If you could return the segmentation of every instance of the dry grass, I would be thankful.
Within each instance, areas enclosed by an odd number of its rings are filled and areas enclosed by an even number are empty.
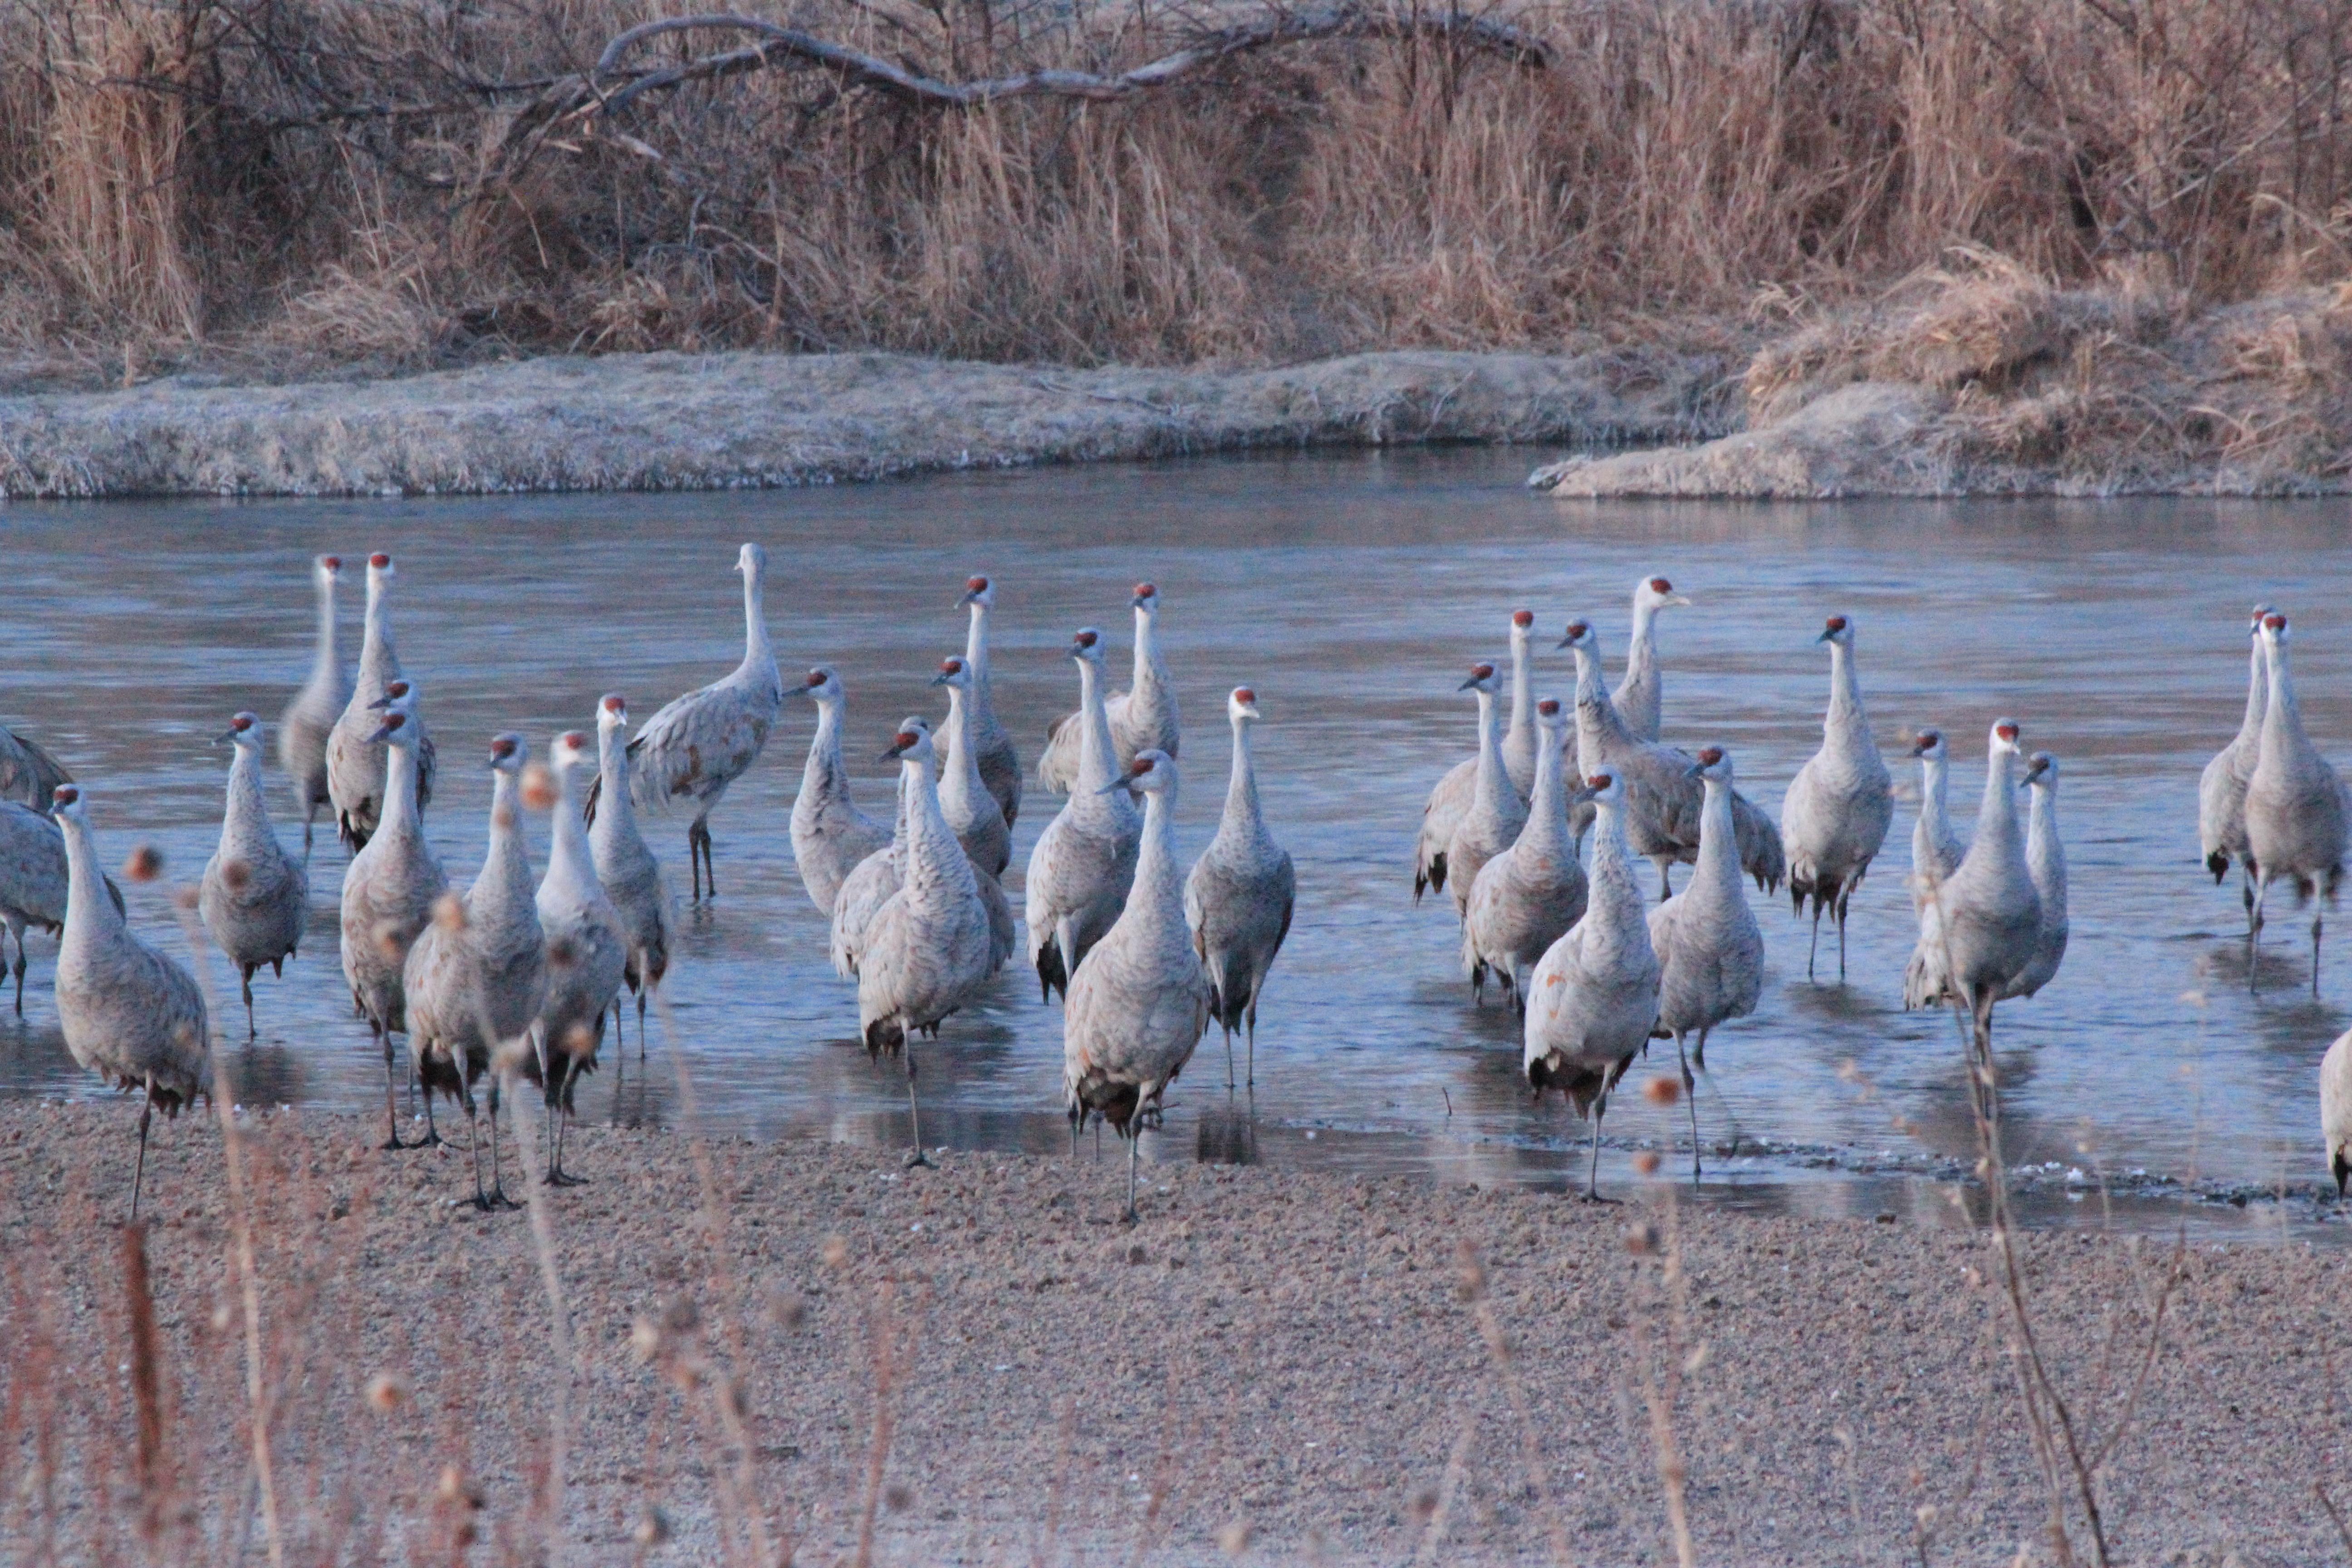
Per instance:
[[[1968,247],[2065,297],[2088,287],[2206,304],[2335,279],[2347,270],[2352,132],[2331,110],[2352,72],[2352,0],[1537,0],[1507,15],[1556,51],[1539,72],[1450,38],[1336,39],[1238,58],[1163,91],[1110,104],[1038,97],[966,112],[908,106],[815,68],[774,68],[643,96],[620,113],[567,127],[520,164],[496,150],[530,89],[491,91],[586,67],[614,33],[663,9],[646,0],[514,0],[456,8],[419,0],[0,0],[0,349],[117,369],[237,349],[394,368],[565,348],[877,348],[1060,363],[1247,361],[1378,345],[1544,345],[1693,321],[1851,306]],[[1171,7],[763,0],[747,7],[951,79],[1037,66],[1120,69],[1160,54],[1205,21]],[[2023,320],[1956,324],[1939,378],[1972,376],[1979,336],[2041,330]],[[637,58],[683,59],[740,40],[682,33],[641,45]]]

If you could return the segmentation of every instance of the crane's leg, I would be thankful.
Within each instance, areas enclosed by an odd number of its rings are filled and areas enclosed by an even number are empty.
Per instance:
[[[2242,876],[2242,897],[2248,921],[2250,936],[2253,926],[2255,905],[2255,883],[2254,869],[2249,859],[2242,857],[2240,862]]]
[[[315,800],[307,801],[303,829],[303,859],[306,869],[310,859],[313,847],[313,827],[317,806]]]
[[[1685,1047],[1685,1035],[1677,1031],[1675,1036],[1681,1068],[1681,1079],[1687,1106],[1693,1141],[1693,1176],[1695,1186],[1701,1176],[1701,1142],[1696,1104],[1696,1083]]]
[[[1605,1110],[1605,1095],[1594,1100],[1591,1110],[1591,1136],[1587,1201],[1600,1201],[1597,1186],[1597,1173],[1601,1120]]]
[[[499,1130],[502,1093],[502,1079],[494,1073],[491,1079],[488,1096],[488,1115],[490,1136],[491,1197],[493,1207],[510,1208],[519,1206],[503,1193]]]
[[[25,946],[23,927],[15,928],[16,955],[14,965],[16,990],[15,1003],[16,1015],[21,1019],[24,1016],[24,984],[27,963]]]
[[[1097,1114],[1094,1123],[1095,1139],[1094,1143],[1094,1158],[1098,1164],[1101,1153],[1100,1138],[1102,1127],[1102,1118]]]
[[[1846,929],[1852,886],[1850,882],[1841,889],[1834,912],[1839,955],[1839,982],[1842,987],[1847,981]]]
[[[646,1058],[646,1016],[651,985],[649,982],[637,992],[637,1009],[639,1019],[640,1061],[642,1066]]]
[[[1228,1061],[1228,1091],[1235,1087],[1233,1042],[1233,1031],[1221,1007],[1219,1019]]]
[[[243,999],[248,1013],[248,1040],[258,1037],[254,1011],[254,1002],[251,983],[256,965],[241,965]]]
[[[919,1113],[917,1100],[917,1067],[912,1029],[907,1032],[904,1047],[911,1125],[914,1141],[913,1152],[906,1163],[908,1168],[921,1167],[929,1168],[934,1164],[925,1154],[919,1127]]]
[[[388,1140],[381,1148],[386,1152],[402,1150],[410,1147],[398,1137],[398,1119],[394,1061],[389,1033],[378,1028],[375,1032],[383,1054],[385,1071]]]
[[[1246,1087],[1254,1089],[1255,1078],[1255,1030],[1258,994],[1262,987],[1264,976],[1262,972],[1253,986],[1245,1015],[1247,1043]]]
[[[461,1098],[467,1118],[469,1132],[468,1147],[476,1191],[474,1204],[478,1210],[488,1212],[492,1205],[482,1185],[480,1164],[481,1140],[476,1109],[469,1089],[461,1089]],[[426,1097],[429,1109],[431,1098],[429,1089]]]
[[[1654,858],[1659,872],[1661,882],[1660,902],[1664,902],[1672,897],[1671,878],[1672,860],[1670,857],[1661,856]]]
[[[2265,922],[2265,911],[2269,882],[2267,878],[2256,879],[2254,884],[2247,940],[2247,962],[2250,994],[2259,994],[2258,954],[2260,933]]]
[[[2312,979],[2312,993],[2315,999],[2319,994],[2321,943],[2324,916],[2315,906],[2311,930],[2313,947]]]
[[[152,1074],[146,1079],[145,1099],[139,1124],[138,1145],[130,1216],[131,1223],[136,1224],[142,1185],[143,1181],[143,1161],[149,1135],[152,1109]]]
[[[1130,1153],[1129,1172],[1127,1203],[1123,1219],[1129,1225],[1140,1223],[1136,1205],[1136,1198],[1140,1137],[1142,1130],[1139,1121],[1131,1122],[1128,1131]]]
[[[1819,931],[1822,910],[1822,900],[1816,896],[1814,900],[1813,917],[1808,959],[1808,977],[1809,983],[1815,979],[1815,960],[1817,955]]]

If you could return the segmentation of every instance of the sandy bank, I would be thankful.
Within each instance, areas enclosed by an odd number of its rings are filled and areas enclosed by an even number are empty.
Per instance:
[[[1426,352],[1363,354],[1281,369],[1236,372],[1065,369],[940,362],[897,355],[654,354],[551,358],[383,381],[252,386],[159,381],[124,392],[0,396],[0,497],[56,498],[192,495],[297,496],[719,489],[875,479],[922,470],[1181,455],[1268,447],[1464,441],[1582,445],[1678,441],[1718,430],[1725,364],[1710,357],[1634,352],[1568,357]]]
[[[789,1520],[811,1564],[850,1547],[872,1474],[877,1366],[894,1426],[878,1480],[882,1563],[1123,1561],[1221,1563],[1248,1529],[1244,1563],[1409,1561],[1437,1509],[1441,1562],[1545,1561],[1555,1529],[1574,1562],[1673,1561],[1655,1444],[1668,1431],[1686,1468],[1690,1525],[1702,1560],[1772,1563],[2047,1561],[2046,1519],[1983,1241],[1889,1225],[1796,1223],[1666,1205],[1664,1187],[1635,1205],[1184,1164],[1150,1169],[1140,1228],[1117,1225],[1118,1163],[968,1154],[909,1173],[891,1155],[830,1144],[724,1142],[714,1149],[725,1234],[716,1261],[698,1229],[695,1165],[676,1136],[583,1129],[572,1162],[592,1184],[553,1195],[554,1239],[577,1342],[564,1519],[578,1561],[630,1562],[628,1531],[657,1506],[679,1538],[656,1562],[711,1561],[738,1475],[713,1389],[740,1368],[752,1452],[747,1477],[776,1534]],[[467,1519],[511,1561],[539,1534],[529,1479],[545,1465],[555,1362],[527,1220],[450,1206],[468,1180],[462,1153],[380,1154],[375,1125],[287,1115],[255,1137],[275,1430],[299,1563],[338,1539],[417,1549]],[[2245,1563],[2328,1560],[2339,1546],[2313,1486],[2352,1501],[2352,1445],[2340,1414],[2348,1261],[2295,1247],[2189,1249],[2077,1234],[2024,1237],[2038,1334],[2096,1448],[2105,1528],[2121,1561]],[[0,1108],[6,1437],[0,1539],[55,1531],[68,1558],[131,1517],[125,1299],[114,1220],[131,1162],[131,1105]],[[149,1165],[155,1300],[178,1484],[208,1533],[244,1483],[242,1321],[229,1273],[218,1130],[186,1120],[161,1131]],[[44,1429],[63,1447],[57,1512],[21,1475]],[[378,1412],[362,1392],[380,1373],[399,1378],[406,1400]],[[482,1499],[478,1514],[435,1480],[452,1464]],[[1462,1243],[1483,1261],[1486,1301],[1463,1288]],[[1481,1325],[1486,1307],[1517,1354],[1499,1364]],[[1629,1250],[1628,1226],[1657,1226],[1654,1251]]]

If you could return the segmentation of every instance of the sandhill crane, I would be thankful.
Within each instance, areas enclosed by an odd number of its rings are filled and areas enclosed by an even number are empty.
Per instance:
[[[1632,623],[1624,674],[1612,699],[1630,731],[1639,740],[1656,743],[1661,734],[1663,690],[1662,672],[1657,657],[1655,623],[1658,613],[1668,607],[1687,606],[1692,601],[1674,592],[1671,582],[1663,576],[1651,576],[1638,583],[1633,595]]]
[[[0,927],[15,937],[16,951],[14,967],[16,1015],[24,1016],[23,990],[28,963],[24,944],[26,930],[37,927],[52,934],[62,932],[68,907],[69,870],[64,837],[55,819],[16,801],[0,801]],[[105,886],[119,914],[125,909],[121,892],[110,879]],[[5,945],[0,945],[0,973],[5,973]]]
[[[1984,790],[1972,842],[1958,868],[1933,889],[1933,897],[1922,910],[1918,941],[1906,971],[1906,1008],[1952,1003],[1967,1006],[1973,1018],[1971,1086],[1979,1110],[1989,1116],[1997,1111],[1990,1047],[1993,1005],[2032,963],[2041,937],[2042,911],[2016,814],[2011,761],[2019,754],[2019,725],[2003,718],[1991,730]]]
[[[2261,634],[2263,620],[2273,611],[2267,605],[2255,606],[2250,623],[2250,674],[2244,710],[2239,731],[2204,769],[2200,781],[2199,820],[2200,848],[2217,887],[2223,879],[2233,858],[2242,870],[2242,896],[2251,929],[2254,898],[2254,869],[2246,838],[2244,802],[2247,785],[2258,758],[2263,720],[2267,708],[2268,679],[2266,655]]]
[[[2004,990],[2002,999],[2032,996],[2053,978],[2063,958],[2069,938],[2066,862],[2056,820],[2058,763],[2049,752],[2038,751],[2030,757],[2024,779],[2030,801],[2026,859],[2040,906],[2038,933],[2032,958],[2021,974]]]
[[[900,886],[876,914],[857,968],[860,1035],[871,1055],[904,1052],[914,1146],[909,1164],[926,1165],[916,1095],[915,1033],[927,1030],[935,1036],[941,1021],[971,1001],[995,972],[997,958],[989,916],[981,893],[982,878],[940,812],[934,778],[935,749],[927,729],[901,728],[884,758],[900,761],[907,826],[900,859]]]
[[[1142,1112],[1157,1103],[1189,1059],[1208,1026],[1213,1000],[1211,984],[1185,920],[1181,872],[1176,860],[1173,821],[1178,783],[1174,760],[1158,749],[1146,749],[1129,764],[1125,776],[1099,787],[1105,791],[1140,794],[1147,804],[1132,890],[1118,919],[1082,962],[1069,984],[1065,1008],[1065,1089],[1074,1132],[1090,1111],[1107,1121],[1130,1145],[1126,1219],[1138,1219],[1134,1199]]]
[[[1502,757],[1495,699],[1500,684],[1493,664],[1475,664],[1460,689],[1475,692],[1480,720],[1480,745],[1471,802],[1445,847],[1451,896],[1459,917],[1466,920],[1468,902],[1478,874],[1490,858],[1505,850],[1517,839],[1528,818],[1528,807],[1512,785]]]
[[[574,1182],[562,1168],[562,1148],[577,1079],[594,1069],[607,1010],[616,1008],[631,951],[620,913],[602,885],[580,809],[577,778],[593,771],[587,735],[575,730],[558,736],[550,753],[555,790],[548,865],[533,900],[543,941],[545,987],[535,1026],[536,1062],[550,1121],[547,1180],[556,1186]]]
[[[1692,772],[1693,758],[1679,749],[1641,740],[1628,729],[1603,684],[1598,635],[1589,620],[1571,621],[1559,647],[1573,648],[1578,668],[1576,705],[1578,766],[1587,776],[1607,772],[1625,785],[1624,823],[1633,852],[1652,860],[1659,871],[1662,899],[1671,896],[1669,870],[1673,863],[1696,860],[1705,790]],[[1742,867],[1762,890],[1777,890],[1787,871],[1780,833],[1772,822],[1735,789],[1730,803]]]
[[[1570,720],[1559,700],[1546,698],[1537,707],[1539,735],[1531,801],[1525,826],[1513,844],[1484,864],[1472,889],[1464,925],[1463,957],[1475,993],[1489,971],[1500,975],[1506,993],[1524,1015],[1526,973],[1585,912],[1589,885],[1570,826],[1570,791],[1563,776]]]
[[[1657,1027],[1675,1038],[1692,1129],[1694,1180],[1701,1174],[1701,1152],[1692,1068],[1705,1068],[1705,1047],[1712,1027],[1752,1013],[1760,998],[1764,957],[1763,939],[1746,896],[1730,807],[1734,769],[1727,752],[1711,745],[1698,753],[1695,771],[1706,788],[1700,848],[1696,868],[1684,890],[1649,911],[1649,939],[1661,968]]]
[[[589,819],[589,840],[597,877],[619,913],[628,952],[623,980],[637,998],[641,1060],[644,1055],[646,1010],[652,991],[664,981],[669,963],[669,936],[675,912],[660,866],[637,828],[629,787],[630,761],[625,749],[628,717],[625,698],[610,692],[601,699],[598,713],[599,775],[590,794],[603,793],[604,810],[596,810],[593,800],[583,811]],[[620,1000],[614,1001],[616,1031],[620,1021]]]
[[[1444,852],[1475,796],[1478,752],[1475,752],[1444,773],[1427,799],[1416,847],[1414,897],[1416,904],[1426,889],[1444,891],[1450,873]],[[1522,728],[1533,700],[1531,677],[1528,673],[1533,612],[1515,611],[1510,621],[1513,660],[1512,727],[1504,738],[1504,758],[1515,789],[1524,796],[1533,784],[1533,734],[1531,727]]]
[[[944,752],[939,792],[941,812],[975,865],[992,879],[1000,878],[1010,860],[1010,831],[1002,809],[986,784],[979,765],[978,739],[974,726],[975,679],[968,658],[953,655],[943,659],[932,684],[948,688],[949,710],[942,734]]]
[[[818,714],[801,786],[792,812],[790,832],[796,864],[809,897],[822,913],[831,917],[843,882],[858,863],[890,842],[890,830],[858,809],[852,799],[842,742],[845,712],[845,693],[835,670],[828,665],[809,669],[804,682],[786,689],[785,697],[805,696],[815,702]]]
[[[1785,794],[1780,827],[1789,863],[1789,886],[1797,913],[1802,917],[1808,899],[1812,903],[1812,935],[1808,956],[1808,979],[1812,979],[1822,914],[1826,908],[1833,916],[1838,936],[1840,984],[1846,979],[1845,928],[1850,900],[1884,843],[1893,818],[1893,782],[1869,729],[1854,666],[1854,624],[1849,616],[1830,616],[1819,640],[1831,647],[1832,688],[1821,749],[1801,767]]]
[[[360,1014],[366,1018],[383,1056],[388,1129],[385,1151],[402,1150],[396,1101],[397,1074],[392,1036],[408,1032],[404,969],[411,949],[434,917],[435,907],[448,890],[446,875],[425,837],[417,806],[417,730],[412,715],[418,697],[412,686],[389,703],[371,741],[388,749],[384,800],[377,830],[351,860],[344,874],[340,904],[340,951],[342,970]],[[428,1131],[425,1143],[439,1142],[437,1131]]]
[[[1231,1035],[1245,1027],[1247,1039],[1247,1083],[1254,1087],[1255,1025],[1259,994],[1290,928],[1297,884],[1291,857],[1274,839],[1263,821],[1249,732],[1262,716],[1254,689],[1237,686],[1228,697],[1233,747],[1228,790],[1218,830],[1186,878],[1183,908],[1197,953],[1215,994],[1214,1010],[1226,1041],[1229,1089],[1233,1085]]]
[[[51,811],[56,790],[73,777],[47,750],[36,742],[0,724],[0,801],[14,801],[47,816]]]
[[[861,859],[844,879],[835,901],[829,932],[829,949],[836,973],[844,979],[855,979],[873,919],[898,888],[908,826],[908,802],[903,778],[896,787],[894,830],[887,844]],[[929,730],[928,721],[917,714],[901,721],[900,729]]]
[[[1180,721],[1178,701],[1159,649],[1156,628],[1161,600],[1154,584],[1138,583],[1131,602],[1135,617],[1132,685],[1127,689],[1111,693],[1105,700],[1105,710],[1114,747],[1113,768],[1121,770],[1141,750],[1158,748],[1171,756],[1178,754]],[[1070,713],[1049,729],[1047,744],[1038,762],[1038,776],[1049,792],[1067,794],[1079,776],[1082,749],[1083,713]]]
[[[490,764],[495,775],[488,844],[482,868],[462,900],[446,896],[408,953],[403,979],[411,1050],[424,1090],[430,1128],[433,1095],[441,1092],[462,1103],[474,1134],[475,1205],[481,1209],[509,1206],[499,1173],[498,1123],[502,1078],[500,1052],[520,1048],[541,1013],[547,987],[544,940],[537,910],[518,781],[526,752],[521,737],[509,733],[493,738]],[[489,1072],[491,1187],[486,1195],[480,1177],[479,1140],[472,1086]]]
[[[2312,744],[2302,724],[2289,669],[2287,617],[2274,611],[2263,617],[2261,632],[2268,668],[2268,689],[2256,760],[2244,797],[2244,824],[2257,886],[2249,937],[2250,947],[2258,942],[2270,888],[2280,879],[2292,883],[2299,904],[2318,895],[2312,923],[2312,989],[2317,995],[2324,906],[2336,900],[2347,849],[2347,819],[2343,787],[2335,770]],[[2256,966],[2249,961],[2250,987],[2255,984]]]
[[[313,560],[313,574],[317,603],[317,645],[309,679],[282,713],[278,734],[279,763],[303,809],[303,847],[306,864],[312,849],[315,816],[320,805],[333,812],[327,760],[329,738],[352,696],[352,679],[341,660],[337,637],[337,587],[342,564],[339,556],[323,553]]]
[[[758,759],[784,697],[762,608],[766,552],[756,542],[742,544],[735,568],[744,578],[745,654],[738,668],[726,678],[671,700],[648,720],[627,747],[635,764],[631,782],[636,805],[643,809],[667,808],[684,801],[695,810],[688,831],[694,900],[700,901],[707,882],[711,898],[717,896],[709,819],[732,783]]]
[[[385,749],[373,739],[379,728],[378,712],[391,685],[402,679],[402,668],[392,639],[389,595],[396,572],[392,556],[379,552],[368,559],[363,639],[357,676],[346,703],[330,732],[327,747],[328,786],[341,839],[355,852],[377,828],[386,767]],[[411,711],[407,725],[414,730],[417,768],[417,799],[420,811],[431,799],[436,752],[417,712]]]
[[[131,933],[103,874],[80,789],[68,783],[56,787],[52,803],[67,845],[70,886],[56,976],[56,994],[65,1041],[75,1061],[118,1088],[144,1089],[131,1210],[136,1220],[150,1122],[158,1107],[171,1119],[199,1094],[210,1096],[213,1084],[205,1006],[202,992],[187,971]]]
[[[2352,1031],[2347,1031],[2334,1041],[2324,1057],[2320,1069],[2321,1129],[2331,1173],[2338,1189],[2339,1206],[2344,1202],[2348,1184],[2352,1184]]]
[[[988,631],[989,616],[995,601],[995,586],[991,577],[977,575],[968,579],[961,603],[971,610],[965,659],[972,674],[972,734],[981,774],[992,795],[996,799],[1008,829],[1017,821],[1023,795],[1022,771],[1015,744],[993,710]]]
[[[1080,730],[1081,752],[1076,788],[1033,847],[1024,880],[1029,956],[1039,976],[1042,994],[1063,991],[1087,951],[1118,920],[1133,878],[1142,822],[1130,791],[1109,788],[1121,776],[1114,762],[1113,742],[1100,691],[1101,636],[1089,626],[1076,633],[1067,655],[1077,663],[1081,687]]]
[[[309,882],[303,867],[285,854],[268,816],[263,776],[260,721],[251,712],[239,712],[218,741],[234,744],[220,844],[204,869],[199,890],[199,914],[212,940],[239,973],[248,1016],[248,1038],[256,1035],[251,982],[256,972],[266,963],[281,977],[284,960],[295,955],[309,917]]]
[[[1918,731],[1909,753],[1921,763],[1921,790],[1919,812],[1912,837],[1912,892],[1916,913],[1933,897],[1933,889],[1956,872],[1967,852],[1969,842],[1950,819],[1947,797],[1948,752],[1945,737],[1936,729]]]
[[[1626,825],[1624,782],[1610,773],[1588,776],[1587,788],[1596,809],[1587,909],[1581,919],[1543,954],[1528,982],[1523,1061],[1528,1081],[1538,1100],[1547,1088],[1559,1087],[1592,1126],[1587,1197],[1597,1198],[1597,1169],[1601,1126],[1609,1092],[1645,1046],[1658,1015],[1661,969],[1649,938],[1643,901],[1633,869]]]

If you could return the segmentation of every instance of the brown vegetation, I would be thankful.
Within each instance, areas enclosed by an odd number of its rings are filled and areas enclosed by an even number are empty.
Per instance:
[[[1066,363],[1255,361],[1373,346],[1548,346],[1745,318],[1742,342],[1863,300],[1966,246],[2056,291],[2097,289],[2195,308],[2336,278],[2347,270],[2352,140],[2340,110],[2352,65],[2352,0],[1591,0],[1464,13],[1396,0],[1318,11],[1002,0],[761,0],[765,29],[682,28],[641,38],[600,69],[609,42],[665,11],[646,0],[0,0],[0,354],[134,377],[155,366],[244,353],[263,369],[324,361],[401,368],[527,352],[731,347],[862,348]],[[1024,94],[916,91],[1054,69],[1109,78],[1189,50],[1185,68],[1141,73],[1114,93],[1033,80]],[[2282,341],[2250,353],[2312,362],[2310,345]]]

